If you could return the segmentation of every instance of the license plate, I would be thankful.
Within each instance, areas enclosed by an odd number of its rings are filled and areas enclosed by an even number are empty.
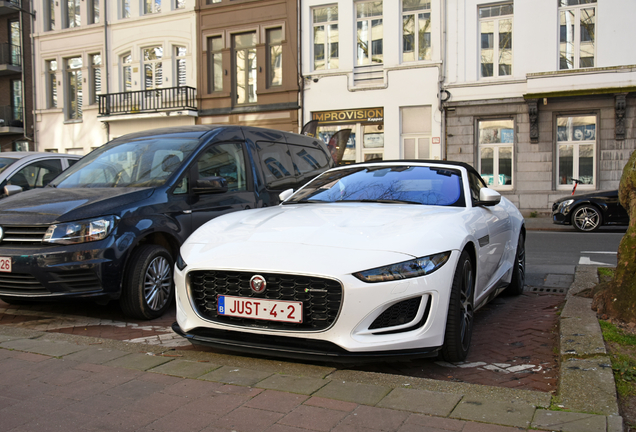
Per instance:
[[[219,315],[231,316],[256,319],[274,321],[302,323],[302,302],[284,301],[254,298],[246,298],[220,295],[217,299],[217,310]]]
[[[7,257],[0,257],[0,272],[11,272],[12,270],[12,262],[11,258]]]

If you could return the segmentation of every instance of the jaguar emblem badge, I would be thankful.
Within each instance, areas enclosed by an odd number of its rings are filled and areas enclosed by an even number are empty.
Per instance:
[[[266,287],[266,281],[264,277],[260,275],[254,275],[250,280],[250,287],[253,292],[257,294],[264,292],[264,291]]]

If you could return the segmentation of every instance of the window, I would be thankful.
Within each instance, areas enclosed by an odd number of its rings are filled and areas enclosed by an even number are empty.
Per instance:
[[[256,47],[256,32],[250,33],[236,34],[232,36],[232,45],[234,53],[234,77],[235,87],[234,89],[235,95],[234,99],[237,104],[257,103],[257,97],[256,93],[257,87],[257,70]]]
[[[62,172],[62,165],[60,159],[48,159],[50,160],[45,160],[34,162],[22,168],[7,180],[7,184],[19,186],[26,190],[44,187],[45,186]]]
[[[219,3],[222,1],[220,0],[206,0],[206,4],[210,4]]]
[[[163,81],[162,65],[163,49],[162,47],[153,47],[149,48],[143,49],[144,85],[144,89],[153,89],[162,87]]]
[[[479,8],[480,42],[480,54],[481,78],[507,76],[512,75],[512,47],[513,3],[482,7]]]
[[[439,160],[441,157],[441,146],[438,144],[433,147],[431,145],[431,123],[432,115],[430,106],[421,106],[417,107],[405,107],[401,108],[401,113],[402,133],[401,137],[403,153],[403,159],[434,159]]]
[[[21,66],[21,37],[20,24],[19,20],[9,20],[10,32],[10,38],[11,60],[11,64],[15,66]]]
[[[66,21],[64,28],[72,28],[79,27],[81,24],[80,6],[81,0],[65,0],[65,16]]]
[[[595,13],[596,7],[591,4],[596,4],[596,0],[559,0],[560,38],[560,53],[559,70],[595,67]]]
[[[514,137],[514,121],[511,119],[503,119],[501,120],[487,120],[479,121],[478,131],[479,157],[479,164],[480,174],[489,187],[496,189],[511,189],[513,184],[513,159]]]
[[[161,12],[161,0],[144,0],[144,14],[148,14],[159,13]]]
[[[175,9],[184,9],[186,1],[184,0],[175,0]]]
[[[95,24],[100,22],[100,1],[98,0],[89,0],[88,3],[88,23],[91,24]]]
[[[258,141],[257,145],[262,171],[265,175],[265,181],[267,189],[283,190],[287,188],[294,188],[296,180],[294,174],[294,164],[291,159],[289,148],[287,144],[281,143],[268,142]]]
[[[122,73],[122,83],[123,91],[132,91],[132,57],[130,53],[126,53],[121,57]]]
[[[197,162],[198,178],[217,177],[223,177],[227,180],[228,190],[234,192],[247,190],[247,183],[246,170],[243,149],[240,144],[227,143],[214,145],[205,151]]]
[[[574,179],[579,180],[583,188],[587,185],[595,185],[596,121],[596,116],[592,115],[584,116],[567,116],[557,117],[557,134],[556,138],[557,144],[557,188],[561,186],[572,185]]]
[[[83,102],[82,97],[82,57],[74,57],[66,60],[66,74],[67,102],[66,118],[69,120],[78,120],[82,119],[82,106]]]
[[[22,91],[22,80],[12,80],[11,83],[12,120],[19,121],[19,122],[23,121]],[[22,125],[19,126],[22,127]]]
[[[482,180],[477,175],[472,172],[468,172],[469,189],[470,191],[472,204],[474,205],[480,201],[480,192],[484,185]]]
[[[339,37],[338,30],[338,6],[330,6],[313,9],[313,70],[338,69],[339,52],[338,41]]]
[[[207,45],[208,53],[207,51],[208,63],[208,80],[207,93],[209,94],[223,90],[223,72],[222,57],[223,41],[221,36],[207,37]]]
[[[402,0],[403,23],[402,21],[403,38],[402,57],[404,62],[424,60],[431,60],[431,34],[430,30],[431,24],[430,16],[431,2],[426,0]]]
[[[47,108],[55,108],[58,106],[57,101],[57,80],[56,75],[58,66],[56,60],[47,61],[47,81],[46,85],[47,91]]]
[[[275,29],[268,29],[266,32],[267,42],[268,68],[267,83],[268,87],[281,86],[282,84],[282,47],[283,35],[282,28]]]
[[[101,86],[101,75],[102,59],[100,54],[95,54],[90,56],[91,60],[90,78],[91,86],[91,94],[90,103],[93,104],[99,103],[99,99],[98,94],[100,94],[102,89]]]
[[[130,4],[130,0],[121,0],[121,17],[124,18],[129,18],[131,17]]]
[[[176,86],[186,86],[187,79],[186,60],[186,56],[187,52],[185,47],[175,46],[175,58],[176,80]]]
[[[357,31],[357,42],[356,65],[360,66],[375,63],[379,64],[383,62],[383,36],[382,1],[373,1],[373,2],[356,3]]]
[[[44,0],[45,21],[44,26],[44,30],[47,31],[55,30],[55,0]]]

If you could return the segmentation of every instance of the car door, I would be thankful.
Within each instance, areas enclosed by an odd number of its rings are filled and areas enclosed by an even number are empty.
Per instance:
[[[221,215],[232,212],[257,207],[251,175],[252,170],[248,168],[246,161],[248,161],[244,143],[236,142],[226,142],[211,145],[199,154],[191,168],[192,186],[196,185],[197,180],[202,180],[212,177],[223,177],[227,181],[228,191],[219,193],[200,193],[192,192],[191,198],[192,226],[193,231],[206,222]]]

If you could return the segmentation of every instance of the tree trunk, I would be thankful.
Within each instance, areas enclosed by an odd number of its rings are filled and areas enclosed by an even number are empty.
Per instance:
[[[629,226],[619,245],[617,260],[617,266],[614,277],[605,290],[598,293],[594,298],[592,307],[599,314],[605,314],[612,318],[627,322],[636,322],[636,151],[634,151],[624,168],[619,187],[619,199],[621,204],[627,211],[630,217]]]

